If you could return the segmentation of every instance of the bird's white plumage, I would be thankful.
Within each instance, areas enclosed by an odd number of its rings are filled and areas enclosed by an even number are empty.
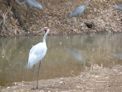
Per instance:
[[[43,38],[43,42],[41,42],[35,45],[30,49],[28,61],[27,68],[31,68],[36,64],[42,61],[42,60],[46,54],[47,51],[46,38],[50,30],[48,27],[44,27],[44,29],[42,30],[46,31],[46,32]]]
[[[31,68],[36,64],[40,62],[41,62],[41,61],[44,57],[46,55],[47,49],[46,42],[41,42],[33,46],[30,50],[29,54],[28,63],[27,67],[30,68]]]
[[[39,76],[39,72],[40,68],[39,70],[42,60],[46,54],[47,51],[46,38],[50,30],[48,27],[44,27],[42,31],[45,31],[46,32],[44,36],[43,37],[43,42],[41,42],[33,46],[30,50],[28,60],[27,68],[32,68],[35,64],[39,63],[39,65],[37,75],[37,83],[36,87],[38,90],[38,82]]]

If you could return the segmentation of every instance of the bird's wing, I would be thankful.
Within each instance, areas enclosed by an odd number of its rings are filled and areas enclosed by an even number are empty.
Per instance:
[[[43,43],[39,43],[37,44],[30,49],[30,51],[28,61],[28,66],[33,67],[34,64],[36,64],[43,59],[47,51],[47,48],[45,44]]]
[[[118,4],[117,6],[116,4],[116,9],[121,10],[122,10],[122,4]]]
[[[47,48],[46,44],[39,42],[41,43],[39,43],[35,45],[30,49],[30,53],[29,54],[33,53],[34,54],[40,54],[44,53],[45,50],[47,50]]]
[[[29,54],[28,62],[27,67],[28,68],[32,68],[33,66],[34,65],[39,62],[39,61],[36,55],[34,54]]]
[[[80,10],[80,13],[84,12],[85,8],[85,5],[80,5],[80,6],[76,8],[76,12],[79,12]]]
[[[71,18],[73,16],[78,16],[84,12],[85,8],[85,6],[83,5],[81,5],[79,6],[73,10],[70,14]]]
[[[38,2],[35,0],[26,0],[26,4],[31,7],[39,9],[43,9],[43,8],[42,4]]]
[[[40,46],[44,45],[42,43],[42,45],[39,43],[35,45],[30,49],[30,53],[29,54],[33,53],[39,49],[39,45]],[[40,48],[41,48],[42,47],[40,47]]]

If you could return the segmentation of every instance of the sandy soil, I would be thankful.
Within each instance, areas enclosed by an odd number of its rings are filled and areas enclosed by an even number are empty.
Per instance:
[[[44,80],[40,80],[39,83],[39,89],[35,90],[32,90],[33,86],[36,83],[34,82],[19,82],[13,83],[13,86],[4,87],[2,88],[1,86],[1,90],[0,92],[121,92],[122,90],[122,66],[118,65],[115,66],[111,68],[103,68],[102,66],[94,65],[89,68],[88,68],[78,76],[64,78],[60,78]]]

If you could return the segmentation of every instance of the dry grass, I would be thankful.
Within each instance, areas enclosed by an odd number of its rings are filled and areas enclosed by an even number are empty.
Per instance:
[[[65,33],[69,33],[76,32],[74,33],[91,32],[99,32],[103,31],[112,32],[121,32],[122,30],[121,12],[116,10],[114,10],[112,6],[116,3],[121,3],[121,0],[91,0],[90,6],[87,9],[84,14],[84,15],[79,18],[69,18],[68,15],[73,9],[81,3],[82,3],[81,0],[43,0],[45,1],[39,0],[45,5],[45,9],[43,11],[39,11],[32,9],[30,9],[31,13],[27,13],[28,15],[27,17],[26,15],[27,9],[24,7],[20,6],[15,3],[13,3],[13,6],[19,14],[22,22],[22,23],[21,27],[17,18],[16,20],[13,16],[14,16],[14,12],[12,12],[10,7],[5,6],[5,5],[3,2],[3,0],[0,0],[0,9],[1,7],[0,16],[1,23],[0,28],[0,35],[3,36],[21,35],[21,34],[33,32],[40,30],[41,27],[47,26],[51,28],[54,32],[52,33],[61,33],[61,32]],[[93,27],[89,28],[88,28],[87,24],[89,24]]]

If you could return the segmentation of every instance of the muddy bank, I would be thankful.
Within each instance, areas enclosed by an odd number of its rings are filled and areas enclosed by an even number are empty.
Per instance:
[[[32,90],[31,88],[33,87],[34,83],[35,82],[23,82],[13,83],[13,86],[3,87],[0,88],[1,92],[121,92],[122,88],[122,66],[118,65],[115,66],[111,68],[105,68],[101,66],[95,65],[94,65],[89,68],[87,67],[85,68],[87,69],[78,76],[64,78],[60,78],[45,80],[40,80],[39,83],[39,89],[37,90]]]
[[[23,5],[21,6],[14,2],[14,0],[10,0],[12,1],[10,6],[7,5],[6,0],[0,0],[0,36],[9,36],[22,35],[35,34],[37,35],[42,34],[38,31],[42,28],[46,26],[50,27],[53,31],[51,32],[52,34],[71,33],[98,32],[105,32],[103,31],[110,32],[121,32],[122,30],[122,12],[113,8],[113,5],[116,3],[121,3],[120,0],[91,0],[91,2],[89,6],[87,8],[85,12],[81,17],[75,18],[69,18],[68,15],[73,9],[81,3],[83,3],[83,0],[39,0],[44,6],[44,10],[40,11],[33,9],[28,9]]]

